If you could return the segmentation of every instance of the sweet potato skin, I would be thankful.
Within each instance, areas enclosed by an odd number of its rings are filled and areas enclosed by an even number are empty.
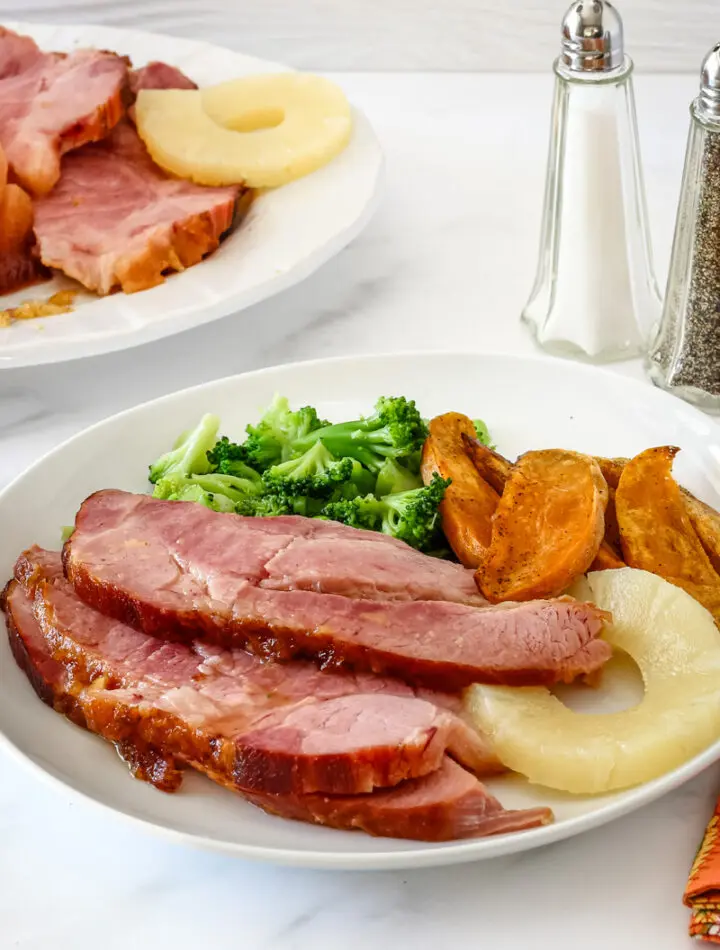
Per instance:
[[[475,569],[484,557],[492,535],[492,518],[499,500],[498,493],[480,476],[465,450],[462,435],[475,439],[476,434],[472,421],[460,413],[450,412],[432,419],[429,425],[429,435],[423,447],[421,469],[423,481],[428,484],[435,472],[451,480],[439,509],[444,533],[453,551],[464,566]]]
[[[614,550],[605,540],[601,544],[597,554],[594,560],[590,566],[590,571],[598,571],[621,568],[627,566],[620,556]]]
[[[576,577],[586,572],[598,554],[604,536],[604,514],[608,496],[607,485],[598,465],[592,457],[569,451],[555,449],[529,452],[519,458],[506,484],[493,521],[492,541],[486,557],[476,572],[476,581],[481,591],[490,602],[497,603],[506,600],[527,600],[557,596],[563,593]]]
[[[484,445],[475,438],[469,436],[463,431],[462,437],[465,450],[480,475],[498,494],[502,495],[506,481],[512,472],[513,464],[495,451]]]
[[[681,489],[684,506],[693,527],[715,571],[720,575],[720,514],[709,506],[697,499],[685,489]]]
[[[624,558],[629,566],[649,571],[684,589],[720,619],[720,579],[696,533],[686,507],[687,499],[672,475],[672,463],[679,450],[673,446],[661,446],[645,450],[625,465],[617,488],[615,500]]]

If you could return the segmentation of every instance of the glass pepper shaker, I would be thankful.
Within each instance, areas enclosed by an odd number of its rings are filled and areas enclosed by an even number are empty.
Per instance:
[[[720,42],[707,55],[702,65],[699,96],[690,105],[690,126],[664,305],[661,319],[648,354],[646,366],[650,377],[655,384],[710,412],[720,412]]]
[[[521,317],[543,348],[554,353],[601,363],[644,354],[649,332],[658,319],[661,303],[653,267],[638,140],[632,76],[633,62],[624,52],[622,20],[613,5],[605,0],[575,0],[562,21],[561,53],[553,65],[556,77],[539,258],[535,282]]]

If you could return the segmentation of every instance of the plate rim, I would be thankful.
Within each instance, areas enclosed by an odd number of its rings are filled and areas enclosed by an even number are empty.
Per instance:
[[[720,739],[687,762],[649,782],[620,791],[621,795],[598,810],[570,817],[560,822],[514,834],[421,845],[413,850],[345,852],[288,848],[231,842],[163,825],[116,807],[50,773],[14,743],[0,728],[0,745],[14,760],[71,799],[76,798],[160,837],[195,848],[232,855],[237,858],[281,866],[333,870],[377,871],[435,867],[481,861],[532,850],[565,840],[611,822],[649,804],[680,787],[720,760]],[[90,436],[106,425],[154,406],[192,395],[213,386],[228,386],[238,381],[261,379],[278,373],[313,370],[329,365],[343,368],[353,366],[361,373],[365,364],[389,360],[407,362],[461,359],[500,360],[523,364],[562,365],[567,372],[615,382],[660,402],[678,408],[714,429],[718,424],[712,417],[649,383],[616,373],[610,369],[543,355],[449,349],[436,351],[415,350],[331,357],[276,364],[242,373],[229,375],[179,389],[120,411],[86,427],[44,453],[0,490],[0,511],[7,497],[26,476],[75,443]]]
[[[37,348],[29,343],[14,352],[4,353],[0,345],[0,371],[72,362],[131,349],[190,331],[206,324],[237,315],[300,284],[335,257],[359,236],[374,216],[383,198],[386,175],[386,158],[380,141],[365,113],[350,102],[356,123],[361,125],[373,144],[376,155],[375,177],[368,191],[369,197],[362,210],[350,224],[336,231],[321,244],[315,247],[292,267],[241,294],[243,303],[237,304],[237,294],[201,306],[180,318],[183,325],[176,329],[167,329],[168,322],[151,322],[103,337],[80,340],[38,340]],[[298,71],[288,65],[237,51],[205,40],[196,40],[155,31],[91,23],[49,23],[44,20],[3,20],[3,25],[18,32],[35,28],[75,31],[103,30],[140,41],[150,42],[150,38],[158,38],[164,41],[186,43],[204,51],[222,50],[280,71]],[[194,318],[192,314],[203,314],[201,319]]]

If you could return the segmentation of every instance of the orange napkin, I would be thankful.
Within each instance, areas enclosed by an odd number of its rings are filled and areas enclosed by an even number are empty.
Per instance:
[[[708,825],[703,839],[692,866],[684,896],[684,903],[692,910],[689,932],[692,937],[720,944],[720,798],[718,798],[713,815]]]

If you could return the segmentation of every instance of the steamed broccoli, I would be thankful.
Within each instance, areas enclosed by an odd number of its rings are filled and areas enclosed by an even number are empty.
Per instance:
[[[436,474],[428,486],[395,493],[379,498],[373,495],[330,503],[323,508],[322,514],[329,519],[339,521],[354,527],[379,531],[400,539],[420,550],[429,550],[438,545],[438,530],[439,524],[438,507],[450,482]]]
[[[487,426],[481,419],[474,419],[473,421],[478,441],[484,445],[494,450],[496,447],[492,442]]]
[[[401,397],[382,397],[376,402],[374,415],[356,420],[315,428],[306,435],[295,440],[294,449],[299,452],[305,451],[319,440],[337,457],[349,456],[356,459],[374,473],[378,472],[387,458],[402,459],[412,458],[414,467],[419,463],[419,452],[428,434],[427,425],[417,409],[414,401]]]
[[[296,495],[289,493],[268,493],[260,495],[247,495],[235,505],[235,512],[244,516],[267,517],[272,517],[284,515],[298,515],[306,517],[319,517],[326,500],[312,498],[308,496]]]
[[[276,395],[256,426],[248,425],[246,431],[248,437],[241,446],[245,454],[244,460],[261,471],[273,465],[285,461],[309,448],[311,443],[299,449],[296,444],[304,439],[313,431],[330,424],[319,418],[314,407],[303,407],[295,411],[291,410],[288,399]]]
[[[229,475],[219,474],[192,475],[187,476],[177,473],[172,473],[158,480],[153,491],[153,497],[177,501],[196,501],[216,511],[234,511],[237,504],[243,501],[246,497],[253,496],[259,492],[258,482]]]
[[[422,478],[391,458],[387,458],[378,473],[374,494],[379,497],[390,494],[411,490],[422,486]]]
[[[194,474],[204,474],[210,471],[211,465],[207,457],[208,451],[212,449],[216,441],[220,421],[217,416],[206,413],[194,429],[183,433],[174,444],[172,450],[164,454],[149,466],[149,481],[154,484],[160,479],[171,474],[189,475]]]
[[[265,471],[262,478],[266,492],[299,496],[306,495],[313,498],[330,498],[340,488],[345,486],[351,489],[350,493],[345,492],[342,497],[350,497],[373,490],[375,479],[358,461],[348,457],[339,460],[328,450],[322,442],[316,442],[303,454],[273,466]]]

